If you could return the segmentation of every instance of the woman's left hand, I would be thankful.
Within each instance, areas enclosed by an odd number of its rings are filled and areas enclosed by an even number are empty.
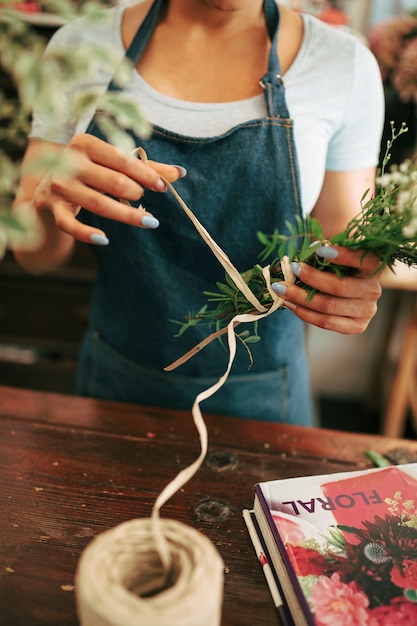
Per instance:
[[[378,300],[382,292],[379,280],[379,272],[375,274],[380,262],[379,258],[371,253],[364,255],[363,251],[354,251],[341,247],[325,247],[323,255],[333,263],[351,267],[356,269],[351,276],[339,277],[332,272],[325,272],[303,263],[292,263],[293,272],[307,285],[317,291],[310,300],[305,288],[285,282],[274,284],[282,286],[274,288],[285,300],[285,307],[291,310],[302,320],[315,326],[344,334],[359,334],[366,330],[369,323],[376,313]]]

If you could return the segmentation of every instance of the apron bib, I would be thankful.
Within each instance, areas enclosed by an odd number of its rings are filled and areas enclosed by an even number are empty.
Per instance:
[[[215,341],[174,372],[164,372],[163,368],[194,346],[211,332],[207,326],[193,327],[179,338],[174,338],[178,328],[171,320],[182,320],[188,313],[195,313],[207,302],[203,292],[216,290],[216,281],[224,282],[224,271],[169,191],[164,194],[146,191],[142,203],[160,222],[159,229],[148,231],[105,219],[83,210],[80,215],[84,222],[103,229],[110,241],[109,247],[93,247],[98,257],[98,273],[92,296],[90,326],[82,346],[76,388],[77,394],[134,403],[190,410],[197,394],[217,381],[226,368],[228,353],[221,341]],[[291,120],[287,108],[277,52],[279,12],[274,0],[264,0],[266,25],[272,44],[268,68],[262,79],[267,115],[236,126],[222,135],[208,138],[186,137],[155,126],[148,140],[134,136],[136,145],[144,148],[150,159],[170,163],[179,163],[187,169],[187,176],[175,183],[177,191],[238,269],[242,272],[258,262],[261,249],[255,232],[272,233],[276,228],[285,233],[287,221],[294,223],[296,215],[302,215],[299,190],[298,168]],[[305,350],[304,324],[289,311],[282,309],[259,322],[260,342],[250,345],[254,363],[251,368],[245,346],[239,345],[229,380],[214,396],[203,403],[203,411],[247,418],[307,425],[314,425]],[[164,0],[155,1],[126,54],[136,65],[154,30]],[[95,114],[87,131],[103,139]],[[107,89],[117,90],[112,81]]]

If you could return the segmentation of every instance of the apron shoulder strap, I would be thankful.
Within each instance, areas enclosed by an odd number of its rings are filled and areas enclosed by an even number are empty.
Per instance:
[[[161,8],[165,4],[166,0],[155,0],[143,21],[136,32],[134,37],[127,50],[124,58],[129,60],[132,64],[133,68],[137,64],[154,30],[158,20]],[[114,92],[120,90],[120,86],[112,79],[108,86],[108,90]]]
[[[276,75],[280,75],[281,71],[281,68],[277,52],[278,35],[280,22],[280,14],[278,6],[275,0],[264,0],[264,12],[267,30],[271,41],[271,50],[269,58],[268,73]]]
[[[271,40],[271,49],[269,57],[268,68],[267,73],[260,79],[259,83],[264,90],[265,100],[268,116],[271,118],[290,118],[286,103],[284,86],[281,74],[281,66],[277,49],[280,20],[280,14],[278,6],[275,0],[264,0],[264,11],[267,29]]]
[[[150,38],[155,28],[162,8],[166,1],[167,0],[155,0],[145,18],[136,33],[126,52],[126,56],[135,66],[138,61]]]

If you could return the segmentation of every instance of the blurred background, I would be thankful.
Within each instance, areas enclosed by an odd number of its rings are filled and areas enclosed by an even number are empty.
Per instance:
[[[377,315],[364,334],[348,337],[308,327],[307,344],[318,425],[361,432],[374,432],[416,438],[417,396],[416,372],[417,350],[417,278],[415,273],[400,267],[394,276],[391,272],[383,278],[384,290]],[[70,265],[50,275],[35,278],[21,271],[9,252],[0,264],[0,384],[68,393],[72,393],[79,343],[87,323],[90,292],[95,272],[94,260],[87,246],[79,246]],[[393,162],[400,163],[403,159],[414,156],[417,127],[416,107],[417,97],[417,8],[417,0],[283,0],[284,4],[297,10],[311,13],[335,27],[345,29],[361,39],[372,49],[378,60],[386,55],[389,43],[392,65],[389,71],[383,67],[387,108],[386,125],[392,120],[408,123],[409,131],[396,146]],[[19,2],[12,5],[22,12],[28,24],[46,42],[64,20],[37,2]],[[25,137],[11,141],[6,131],[7,120],[3,115],[0,124],[0,148],[18,162],[25,148]],[[0,55],[0,107],[4,98],[13,98],[17,91],[10,76],[2,67]],[[407,91],[403,88],[400,80],[404,73],[401,64],[403,52],[408,60]],[[132,0],[119,0],[119,4],[131,4]],[[113,2],[103,0],[102,4],[117,4]],[[74,0],[74,7],[83,4]]]
[[[417,6],[416,0],[285,0],[281,3],[296,10],[307,12],[338,25],[344,24],[353,30],[366,35],[369,28],[378,23],[399,15],[415,10]]]

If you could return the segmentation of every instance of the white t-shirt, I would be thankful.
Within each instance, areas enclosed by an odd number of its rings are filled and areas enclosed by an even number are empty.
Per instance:
[[[295,140],[300,170],[303,207],[306,214],[312,210],[320,192],[325,170],[341,171],[354,170],[375,166],[378,161],[381,134],[384,117],[384,100],[379,68],[370,50],[354,36],[327,25],[310,15],[304,14],[304,39],[296,58],[284,76],[287,105],[294,122]],[[125,90],[135,95],[150,123],[187,136],[204,137],[220,135],[239,123],[265,116],[266,111],[263,95],[237,102],[215,103],[193,103],[168,97],[158,92],[145,82],[136,71]],[[49,112],[44,111],[38,106],[34,108],[31,136],[59,143],[67,144],[74,134],[84,132],[93,113],[89,112],[78,120],[71,119],[70,104],[75,94],[93,87],[104,93],[111,77],[104,67],[96,67],[94,78],[82,76],[60,93],[62,116],[52,122]],[[121,37],[121,22],[124,6],[109,8],[108,19],[92,23],[80,18],[64,26],[55,33],[48,45],[48,51],[55,52],[63,47],[69,54],[74,47],[86,44],[105,43],[116,59],[122,59],[125,52]]]

